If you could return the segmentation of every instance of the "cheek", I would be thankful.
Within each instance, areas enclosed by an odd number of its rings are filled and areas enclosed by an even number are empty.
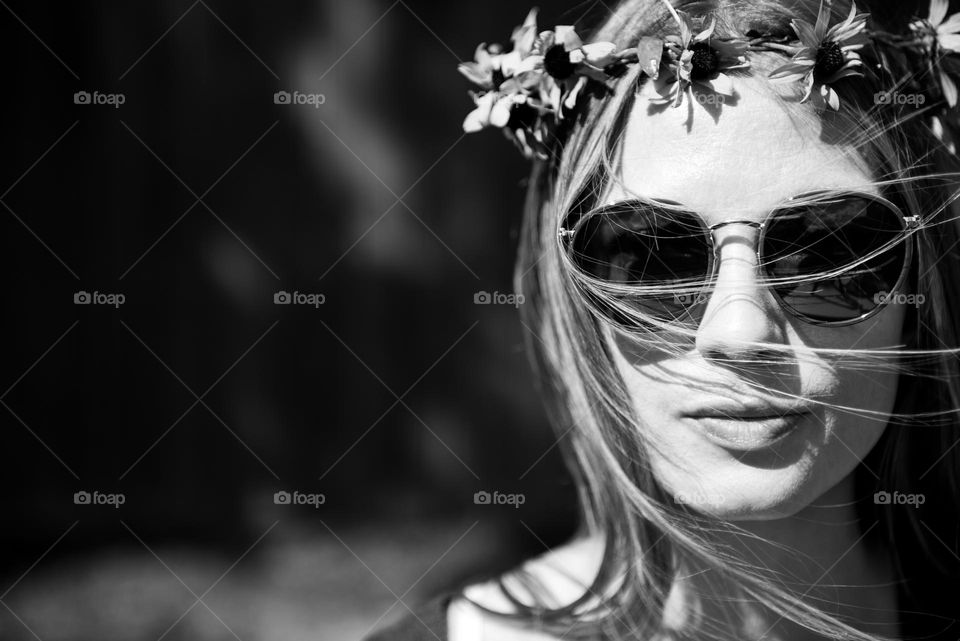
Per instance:
[[[807,336],[799,335],[806,343],[840,351],[837,355],[824,355],[835,375],[838,385],[832,412],[836,415],[838,430],[849,433],[855,429],[882,430],[886,425],[895,402],[900,374],[895,349],[903,345],[902,332],[907,311],[903,305],[888,305],[881,312],[867,320],[850,326],[837,328],[812,328]]]
[[[894,348],[902,343],[902,330],[906,311],[903,306],[887,306],[882,312],[862,323],[845,328],[837,335],[846,334],[838,340],[840,349],[873,350],[873,354],[854,352],[854,356],[835,359],[831,364],[839,385],[833,407],[828,409],[833,427],[830,435],[832,439],[824,450],[826,457],[838,460],[853,455],[859,460],[868,454],[888,425],[896,400],[899,385],[900,373]]]
[[[788,340],[792,345],[842,350],[838,353],[808,354],[798,360],[790,387],[803,395],[823,401],[822,410],[790,452],[774,452],[767,456],[742,456],[723,449],[690,428],[679,418],[676,407],[701,393],[702,386],[736,382],[741,389],[749,372],[735,373],[700,359],[694,352],[680,359],[657,351],[643,350],[625,340],[616,340],[614,354],[639,423],[637,427],[649,443],[651,462],[657,479],[674,497],[681,497],[697,509],[728,518],[779,518],[807,506],[849,474],[882,436],[895,400],[899,375],[892,355],[882,355],[882,349],[898,345],[905,311],[891,306],[865,322],[845,327],[795,327]],[[872,356],[857,350],[881,350]]]

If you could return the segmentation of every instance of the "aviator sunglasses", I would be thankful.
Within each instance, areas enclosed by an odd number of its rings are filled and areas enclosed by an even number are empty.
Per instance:
[[[698,323],[715,281],[719,260],[713,232],[730,224],[743,224],[758,229],[756,254],[763,281],[786,311],[809,324],[837,326],[861,322],[879,311],[904,282],[913,256],[912,242],[904,242],[920,224],[917,216],[906,216],[890,199],[861,192],[818,192],[790,198],[768,214],[762,222],[734,219],[708,226],[700,216],[675,202],[651,200],[630,200],[600,207],[583,214],[569,227],[561,227],[558,235],[576,269],[608,288],[617,298],[643,314],[665,323]],[[624,315],[606,303],[597,305],[603,315],[622,324]]]

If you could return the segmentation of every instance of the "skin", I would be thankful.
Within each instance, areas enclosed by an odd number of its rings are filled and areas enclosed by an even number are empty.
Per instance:
[[[646,434],[657,447],[652,456],[657,477],[674,495],[682,494],[695,508],[734,520],[764,520],[792,516],[846,477],[870,450],[885,429],[897,387],[897,372],[872,368],[837,368],[829,356],[809,353],[806,348],[875,349],[899,344],[905,314],[903,305],[889,305],[865,322],[839,327],[820,327],[797,320],[781,307],[771,291],[758,283],[755,228],[734,224],[718,228],[714,237],[719,250],[718,281],[689,351],[680,358],[622,338],[615,339],[618,370],[625,381]],[[798,118],[762,85],[742,81],[738,105],[725,109],[718,123],[696,111],[688,132],[686,108],[668,109],[649,115],[642,93],[625,130],[621,178],[605,199],[610,204],[634,195],[679,202],[701,215],[708,225],[732,219],[761,221],[786,198],[823,189],[850,189],[879,194],[866,170],[846,149],[820,141],[821,122]],[[685,414],[716,405],[718,401],[787,401],[798,398],[813,402],[813,415],[782,446],[751,454],[733,453],[711,442]],[[772,358],[758,358],[755,343],[773,344],[781,349]],[[862,410],[858,412],[836,410],[836,406]],[[770,131],[778,132],[772,145]]]
[[[720,250],[718,280],[696,334],[681,357],[612,333],[609,340],[642,430],[652,443],[651,462],[658,481],[673,495],[683,495],[692,508],[733,521],[770,544],[736,538],[725,540],[751,561],[789,572],[810,589],[807,595],[840,604],[836,613],[850,617],[870,632],[897,635],[897,620],[877,613],[896,607],[892,573],[885,560],[858,543],[868,524],[859,524],[851,504],[854,499],[852,472],[884,432],[897,390],[897,373],[877,368],[841,368],[828,356],[808,352],[809,348],[874,349],[900,345],[905,309],[891,304],[866,321],[843,327],[818,327],[793,318],[758,281],[755,250],[757,230],[743,224],[721,227],[713,236]],[[869,171],[847,148],[828,142],[845,138],[825,120],[798,116],[796,105],[783,105],[767,84],[747,77],[734,81],[740,99],[715,119],[695,103],[691,120],[687,101],[681,108],[650,111],[648,98],[657,96],[649,84],[643,88],[627,121],[617,184],[611,185],[604,200],[610,204],[636,195],[678,202],[701,215],[708,225],[730,219],[761,220],[788,197],[835,187],[878,194]],[[813,402],[813,410],[789,437],[764,451],[734,452],[712,441],[686,413],[725,400],[781,400],[787,397]],[[741,604],[707,606],[713,616],[733,615],[744,627],[730,631],[732,638],[749,639],[770,631],[770,638],[797,640],[816,638],[770,613]],[[560,587],[564,581],[549,570],[558,553],[568,553],[564,565],[585,584],[592,578],[597,546],[580,542],[534,560],[527,567],[544,573],[549,584]],[[681,627],[691,607],[693,589],[722,595],[724,589],[693,578],[676,587],[667,605],[667,627]],[[484,639],[546,639],[486,619]],[[730,360],[757,360],[756,343],[774,344],[780,349],[760,362],[731,364]],[[472,596],[495,607],[499,603],[492,587],[475,586]],[[450,612],[451,631],[468,618],[462,604]],[[779,543],[806,556],[802,560],[775,547]]]

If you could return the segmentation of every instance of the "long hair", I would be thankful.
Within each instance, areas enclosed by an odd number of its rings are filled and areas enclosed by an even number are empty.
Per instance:
[[[529,181],[514,287],[527,298],[520,313],[533,334],[526,341],[565,458],[579,490],[582,532],[602,536],[605,546],[598,573],[580,599],[557,608],[544,587],[521,569],[513,575],[524,587],[522,596],[500,581],[516,612],[503,615],[572,638],[654,638],[661,630],[667,598],[682,569],[699,566],[736,580],[744,597],[826,638],[867,640],[878,638],[852,627],[788,589],[782,578],[718,545],[707,533],[740,530],[733,524],[680,505],[659,485],[650,465],[649,448],[607,340],[611,330],[584,302],[591,297],[615,306],[616,300],[576,275],[556,236],[565,217],[597,207],[602,190],[614,180],[615,157],[641,76],[635,68],[619,80],[609,96],[594,99],[572,129],[557,158],[535,164]],[[909,285],[928,302],[910,310],[904,323],[902,351],[880,354],[843,350],[843,362],[898,368],[900,376],[894,410],[883,436],[855,471],[860,524],[880,522],[870,530],[869,544],[879,546],[895,561],[904,634],[955,640],[956,628],[948,629],[960,610],[957,516],[960,460],[960,381],[957,358],[960,341],[960,228],[951,213],[958,167],[956,159],[933,134],[925,114],[879,110],[872,99],[876,86],[843,86],[841,111],[833,115],[857,136],[847,142],[880,183],[895,190],[907,213],[922,217]],[[749,33],[787,34],[792,17],[815,22],[820,0],[752,1],[674,1],[674,7],[698,19],[716,19],[718,35],[743,38]],[[594,38],[628,48],[641,36],[672,33],[672,19],[662,0],[624,0],[594,34]],[[860,3],[886,31],[904,33],[910,16],[927,11],[916,2]],[[923,492],[925,508],[897,513],[874,504],[875,491]],[[720,636],[719,622],[699,621],[698,638]],[[784,61],[781,53],[751,55],[755,67]],[[831,8],[834,21],[846,17],[850,3],[838,0]],[[784,102],[801,117],[819,117],[803,105]]]

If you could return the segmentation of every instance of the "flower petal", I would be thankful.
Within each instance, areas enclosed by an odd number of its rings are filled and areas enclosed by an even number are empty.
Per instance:
[[[716,20],[712,19],[708,27],[701,32],[693,38],[693,42],[702,42],[706,41],[713,35],[715,28],[716,24]]]
[[[657,38],[647,36],[640,39],[636,45],[638,62],[645,73],[654,79],[658,78],[660,65],[663,53],[664,42]]]
[[[567,51],[571,51],[583,47],[583,43],[577,34],[573,26],[569,25],[560,25],[555,28],[556,39],[558,43],[563,44]]]
[[[523,28],[530,27],[536,28],[537,24],[537,20],[538,8],[534,7],[529,11],[527,16],[522,26]]]
[[[490,113],[497,94],[494,92],[489,92],[475,98],[476,108],[467,115],[463,123],[463,129],[465,133],[473,133],[481,130],[489,125],[490,117]]]
[[[485,88],[492,88],[490,85],[491,78],[489,74],[485,74],[477,63],[461,63],[456,69],[469,80],[475,84]]]
[[[839,96],[833,88],[826,84],[821,86],[820,92],[827,104],[835,111],[839,110],[840,103]]]
[[[486,43],[482,43],[478,45],[475,51],[475,61],[482,66],[489,64],[490,54],[488,51]]]
[[[677,10],[676,13],[680,19],[679,25],[681,45],[685,47],[689,44],[692,38],[692,20],[685,12]]]
[[[958,100],[958,88],[954,81],[945,72],[941,71],[939,75],[940,77],[940,83],[943,91],[944,97],[951,108],[956,107]]]
[[[821,42],[826,34],[830,15],[830,8],[829,4],[825,6],[825,3],[821,0],[820,6],[814,31],[817,42]]]
[[[555,114],[559,115],[561,112],[562,88],[557,84],[555,83],[550,87],[547,100]]]
[[[511,108],[514,103],[510,96],[503,96],[496,101],[492,106],[489,116],[489,126],[498,128],[502,128],[506,126],[510,119]]]
[[[500,128],[506,126],[510,118],[511,107],[517,102],[514,96],[505,96],[495,102],[491,110],[489,119],[490,125]]]
[[[957,33],[960,29],[960,13],[955,13],[937,27],[937,31],[939,35],[950,34]]]
[[[857,28],[857,22],[865,22],[868,14],[858,14],[857,8],[855,2],[851,2],[850,10],[847,17],[840,26],[843,29]]]
[[[586,61],[598,67],[603,67],[615,60],[616,45],[609,42],[599,42],[591,44],[585,45],[579,49],[584,53]]]
[[[813,92],[814,87],[814,83],[812,73],[807,79],[805,83],[805,92],[803,96],[800,101],[802,103],[806,102],[813,96],[819,97],[819,94]]]
[[[799,61],[785,64],[773,70],[768,77],[772,80],[785,82],[799,79],[811,72],[813,68],[813,62]]]
[[[858,57],[856,58],[852,58],[846,61],[841,70],[843,70],[861,67],[863,66],[863,61]]]
[[[949,8],[949,0],[931,0],[927,20],[931,25],[935,26],[939,25],[943,22]]]
[[[546,30],[540,32],[536,37],[531,52],[536,55],[542,55],[556,43],[556,37],[554,31],[550,30]]]
[[[542,69],[543,63],[543,55],[532,55],[520,60],[519,57],[511,57],[511,54],[507,54],[502,61],[502,70],[505,76],[516,76]]]
[[[800,19],[795,19],[790,22],[794,30],[803,44],[807,47],[817,48],[820,44],[820,39],[816,33],[816,28],[807,21]]]
[[[933,116],[931,120],[931,130],[934,136],[944,144],[946,148],[951,154],[956,153],[956,146],[953,137],[946,129],[941,119],[937,116]]]
[[[523,24],[515,29],[512,35],[511,39],[514,45],[514,50],[522,56],[529,54],[533,46],[538,33],[537,28],[537,8],[532,8],[528,14]]]
[[[955,52],[960,52],[960,35],[952,34],[946,34],[938,36],[938,42],[942,48]]]
[[[577,83],[564,100],[563,106],[568,109],[573,110],[575,107],[581,91],[587,82],[587,78],[581,77]]]

